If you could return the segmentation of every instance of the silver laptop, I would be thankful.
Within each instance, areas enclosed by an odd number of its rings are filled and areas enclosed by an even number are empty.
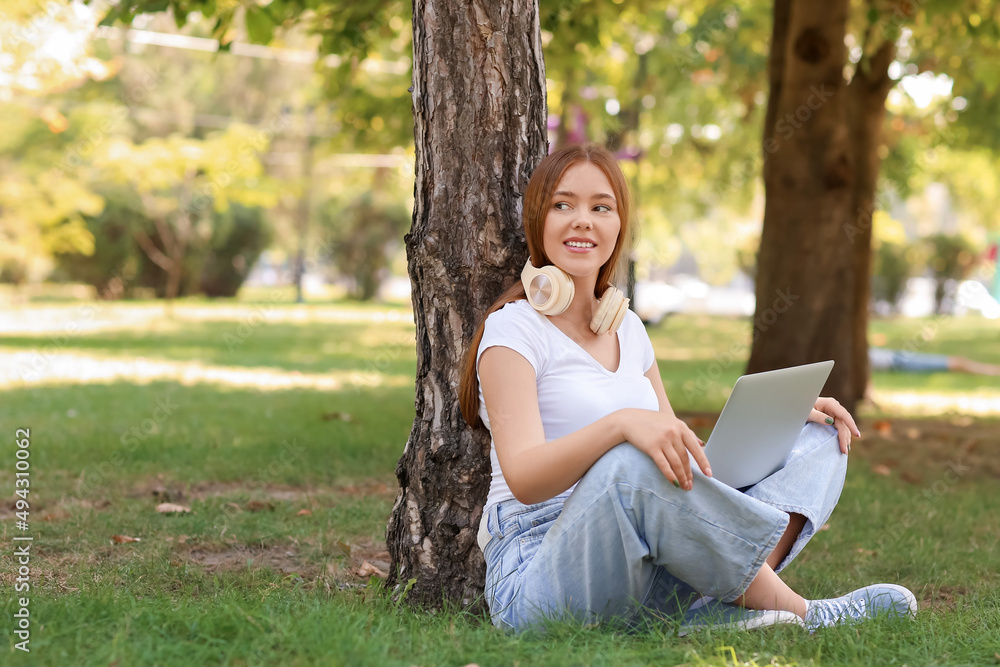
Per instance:
[[[735,488],[741,488],[755,484],[780,469],[787,459],[834,365],[833,359],[821,362],[742,376],[738,379],[706,444],[705,451],[715,478]]]

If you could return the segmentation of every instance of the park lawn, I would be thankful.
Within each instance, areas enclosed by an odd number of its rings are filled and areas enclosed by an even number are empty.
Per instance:
[[[412,425],[414,364],[412,317],[406,307],[336,304],[298,306],[262,297],[256,302],[179,301],[168,318],[159,303],[97,304],[97,315],[84,318],[78,301],[50,302],[14,309],[19,324],[0,323],[0,432],[13,441],[15,428],[30,428],[32,569],[30,658],[15,651],[11,623],[3,627],[12,664],[163,664],[457,664],[732,664],[724,647],[731,647],[739,664],[993,664],[1000,634],[1000,576],[995,565],[1000,533],[1000,428],[995,415],[972,420],[954,414],[929,418],[871,410],[863,415],[842,500],[829,525],[786,572],[789,583],[808,597],[831,596],[874,581],[897,582],[914,589],[923,610],[912,623],[884,622],[827,630],[810,636],[792,627],[744,635],[726,632],[678,639],[666,621],[628,635],[605,628],[555,627],[547,636],[506,637],[480,616],[454,609],[436,613],[412,610],[384,591],[378,573],[388,566],[382,536],[396,491],[393,469]],[[685,315],[649,331],[675,409],[704,433],[746,361],[746,321]],[[924,348],[999,362],[998,323],[966,319],[940,322]],[[945,397],[977,392],[1000,401],[1000,381],[940,375],[898,377],[877,374],[875,385]],[[0,474],[6,544],[14,532],[13,456]],[[872,327],[892,344],[904,345],[913,322],[876,320]],[[0,578],[10,592],[15,570],[11,548],[0,554]],[[163,501],[188,506],[191,513],[161,514],[155,509]],[[2,599],[4,617],[11,620],[16,601],[10,593]],[[115,535],[139,538],[139,542],[114,543]]]

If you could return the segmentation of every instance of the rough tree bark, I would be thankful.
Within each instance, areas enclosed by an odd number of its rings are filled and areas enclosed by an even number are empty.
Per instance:
[[[480,317],[525,262],[526,248],[520,219],[522,194],[532,170],[546,153],[545,78],[536,0],[415,0],[413,14],[413,95],[416,156],[415,202],[412,229],[405,237],[416,330],[417,365],[414,424],[396,472],[401,487],[387,527],[387,544],[392,560],[389,584],[404,586],[413,581],[407,600],[436,607],[445,599],[468,605],[482,592],[485,566],[475,538],[489,483],[488,433],[472,431],[463,420],[457,400],[460,362]]]
[[[893,40],[884,41],[868,55],[874,26],[869,26],[862,43],[863,55],[848,85],[842,72],[846,62],[845,36],[850,3],[846,0],[812,4],[803,0],[776,0],[769,76],[771,88],[764,133],[765,217],[758,263],[754,341],[747,372],[755,372],[831,358],[837,362],[824,391],[853,410],[866,391],[869,375],[867,332],[871,282],[871,240],[886,98],[894,83],[887,73],[896,53]]]
[[[763,168],[766,199],[756,285],[755,331],[748,373],[833,358],[837,362],[824,391],[852,407],[852,359],[855,276],[853,250],[842,227],[850,211],[856,170],[848,136],[846,83],[842,72],[847,55],[844,42],[850,1],[776,0],[771,54],[768,69],[771,88],[765,124],[764,147],[766,157]]]

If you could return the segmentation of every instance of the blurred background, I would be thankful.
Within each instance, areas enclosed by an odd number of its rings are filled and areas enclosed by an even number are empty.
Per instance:
[[[129,29],[111,20],[123,7],[100,2],[6,0],[0,31],[0,296],[11,304],[49,298],[153,299],[239,297],[274,289],[290,300],[409,301],[403,234],[409,229],[413,184],[413,143],[410,95],[411,27],[409,3],[320,3],[311,18],[292,23],[270,20],[265,9],[287,10],[291,2],[223,6],[211,17],[192,11],[180,20],[169,11],[137,15]],[[642,232],[635,254],[635,309],[650,324],[676,312],[751,316],[756,252],[763,213],[761,130],[767,98],[766,68],[772,9],[765,3],[575,2],[542,3],[551,146],[587,140],[604,143],[617,152],[635,189]],[[994,268],[1000,232],[1000,190],[994,60],[961,35],[992,24],[989,14],[958,17],[926,11],[955,34],[941,39],[940,25],[901,27],[890,76],[898,81],[889,96],[874,236],[873,312],[883,316],[919,317],[939,313],[1000,318],[1000,281]],[[847,44],[856,63],[862,48],[849,31]]]

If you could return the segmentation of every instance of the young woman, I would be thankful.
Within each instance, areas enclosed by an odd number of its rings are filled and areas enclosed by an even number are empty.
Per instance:
[[[869,586],[837,599],[807,601],[792,590],[777,576],[829,517],[841,493],[852,435],[861,436],[851,415],[832,398],[819,398],[786,466],[754,486],[739,491],[714,480],[699,439],[671,410],[644,326],[614,288],[615,272],[630,242],[630,200],[626,181],[612,155],[597,146],[572,146],[543,158],[530,180],[524,202],[523,220],[530,258],[519,282],[505,292],[491,308],[468,350],[460,388],[461,410],[470,425],[487,427],[491,434],[492,481],[479,532],[487,565],[486,596],[495,626],[520,632],[552,618],[633,623],[647,617],[687,611],[686,627],[706,626],[721,621],[746,628],[793,622],[809,629],[884,613],[910,616],[917,608],[911,592],[896,585]]]

